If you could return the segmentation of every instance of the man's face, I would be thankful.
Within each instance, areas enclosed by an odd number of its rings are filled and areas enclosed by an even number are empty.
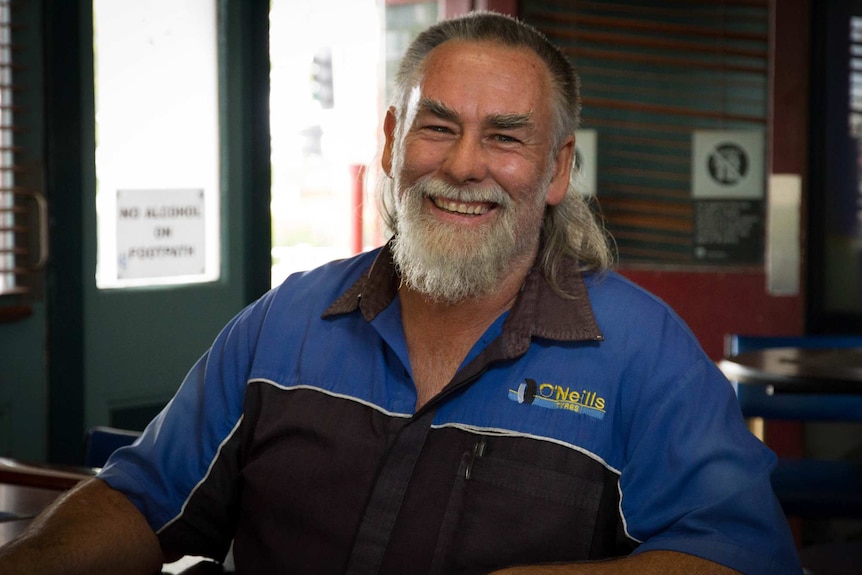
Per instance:
[[[420,85],[414,90],[404,117],[407,128],[400,143],[395,141],[395,118],[390,111],[386,123],[387,146],[383,160],[384,169],[395,179],[397,228],[395,258],[408,285],[438,300],[453,302],[491,294],[512,264],[529,264],[535,256],[545,205],[559,203],[567,187],[573,140],[551,155],[552,121],[550,76],[543,62],[530,51],[485,42],[473,43],[451,41],[436,48],[427,57]]]

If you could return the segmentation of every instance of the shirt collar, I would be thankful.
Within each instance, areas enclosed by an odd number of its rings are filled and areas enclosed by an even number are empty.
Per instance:
[[[565,257],[560,268],[560,288],[570,296],[564,298],[552,288],[538,266],[533,266],[522,287],[521,292],[504,323],[502,338],[503,349],[506,356],[514,357],[525,353],[533,337],[562,341],[599,341],[604,339],[593,314],[583,274],[574,260]],[[382,248],[367,272],[330,305],[323,315],[324,318],[353,312],[359,309],[365,319],[370,322],[395,299],[401,281],[392,258],[390,243]]]

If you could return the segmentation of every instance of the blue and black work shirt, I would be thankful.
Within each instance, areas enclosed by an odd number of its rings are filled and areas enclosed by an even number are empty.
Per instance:
[[[343,574],[479,574],[510,565],[599,559],[658,549],[687,552],[751,574],[801,573],[788,526],[769,483],[776,457],[746,429],[732,389],[680,318],[658,299],[611,271],[597,276],[581,274],[572,260],[563,271],[564,298],[552,289],[537,268],[530,273],[513,307],[494,322],[473,348],[448,386],[418,411],[397,293],[399,281],[387,247],[293,276],[232,319],[188,375],[176,395],[134,446],[116,452],[99,476],[131,499],[155,530],[165,551],[222,558],[232,543],[238,573]]]

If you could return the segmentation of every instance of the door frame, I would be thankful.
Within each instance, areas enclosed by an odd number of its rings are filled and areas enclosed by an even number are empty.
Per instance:
[[[89,282],[95,282],[95,255],[85,251],[96,243],[87,236],[96,232],[93,217],[96,182],[95,159],[95,111],[93,77],[93,0],[44,0],[46,88],[45,108],[46,156],[45,185],[50,204],[50,237],[53,253],[47,272],[47,454],[49,462],[77,464],[86,427],[86,301]],[[220,96],[223,273],[240,279],[242,305],[251,302],[270,288],[270,180],[268,42],[269,1],[263,0],[213,0],[218,3],[219,86]]]

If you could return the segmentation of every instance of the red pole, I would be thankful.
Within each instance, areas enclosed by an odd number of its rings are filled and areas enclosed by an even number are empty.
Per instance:
[[[365,166],[361,164],[351,164],[349,168],[352,185],[351,209],[352,213],[352,238],[351,247],[354,254],[360,253],[363,249],[363,206]]]

